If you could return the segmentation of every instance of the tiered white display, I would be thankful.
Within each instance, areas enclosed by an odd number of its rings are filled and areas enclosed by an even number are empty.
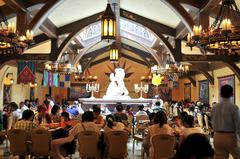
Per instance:
[[[115,71],[115,73],[111,73],[109,79],[110,77],[110,81],[111,81],[107,89],[106,93],[107,94],[103,96],[103,99],[131,99],[129,95],[128,95],[129,93],[126,87],[125,86],[124,80],[125,76],[125,72],[124,69],[120,68],[116,68]]]

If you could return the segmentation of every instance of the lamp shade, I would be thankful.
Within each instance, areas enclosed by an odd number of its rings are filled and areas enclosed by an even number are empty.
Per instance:
[[[118,62],[119,56],[119,51],[118,47],[114,44],[113,44],[110,50],[110,61],[113,62]]]
[[[108,3],[105,11],[102,17],[101,22],[101,39],[104,40],[104,39],[107,40],[115,40],[116,36],[116,17],[111,8],[110,4]]]

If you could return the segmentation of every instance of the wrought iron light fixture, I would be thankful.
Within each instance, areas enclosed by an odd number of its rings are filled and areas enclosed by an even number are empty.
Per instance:
[[[0,22],[0,54],[22,54],[27,47],[33,42],[33,31],[28,30],[26,31],[26,35],[19,35],[17,29],[16,31],[16,27],[15,23],[8,23],[7,19],[6,18],[0,10],[0,14],[2,15]]]
[[[113,63],[117,63],[119,59],[119,48],[115,45],[117,44],[113,43],[109,52],[110,54],[110,61]]]
[[[78,64],[75,68],[72,64],[68,63],[63,63],[53,62],[49,62],[45,64],[45,70],[49,71],[50,72],[55,72],[61,74],[70,74],[74,73],[78,74],[82,73],[82,69],[80,64]]]
[[[234,54],[239,54],[240,52],[240,26],[233,26],[230,21],[238,21],[237,16],[236,17],[237,13],[239,16],[239,10],[236,4],[235,0],[222,0],[222,4],[218,14],[213,23],[207,30],[203,30],[202,25],[194,26],[193,30],[193,34],[188,34],[187,39],[187,46],[191,47],[197,46],[203,49],[203,50],[211,52],[211,53],[227,55]]]
[[[102,27],[101,30],[101,39],[104,40],[115,40],[116,38],[116,17],[114,13],[111,8],[110,4],[108,3],[105,11],[102,17],[101,22]]]

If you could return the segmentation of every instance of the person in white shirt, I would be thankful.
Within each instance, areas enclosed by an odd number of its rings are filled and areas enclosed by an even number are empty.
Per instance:
[[[147,115],[145,116],[149,115],[142,109],[144,109],[144,105],[139,105],[138,107],[139,111],[136,113],[136,117],[138,115]]]
[[[21,110],[21,113],[25,112],[24,111],[29,109],[24,102],[20,102],[19,106]]]

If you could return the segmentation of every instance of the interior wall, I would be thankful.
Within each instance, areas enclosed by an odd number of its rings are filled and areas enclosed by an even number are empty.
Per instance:
[[[12,66],[8,65],[4,65],[0,70],[0,109],[1,109],[4,107],[3,100],[4,77],[5,78],[7,73],[13,73],[13,78],[14,82],[11,86],[11,101],[9,102],[15,102],[18,104],[22,101],[23,101],[30,98],[30,87],[27,83],[26,85],[22,84],[17,84],[17,67]],[[35,96],[35,98],[39,98],[40,102],[41,103],[42,103],[45,97],[45,95],[48,91],[48,88],[44,87],[41,86],[42,80],[42,74],[38,73],[36,73],[36,81],[38,84],[38,86],[34,88]]]
[[[234,74],[231,69],[227,68],[229,67],[224,67],[224,68],[213,70],[215,71],[209,72],[214,78],[214,85],[209,84],[209,102],[210,104],[213,102],[218,102],[219,100],[218,82],[218,78],[221,77],[232,75],[234,75]],[[184,84],[189,83],[191,82],[186,78],[184,78],[179,80],[179,85],[178,87],[173,89],[173,96],[172,94],[173,100],[181,101],[179,100],[184,100]],[[196,87],[193,87],[193,85],[191,85],[191,100],[194,101],[198,101],[199,99],[199,81],[206,80],[206,77],[202,74],[198,74],[193,77],[196,81]],[[235,105],[236,103],[239,107],[240,105],[240,83],[237,77],[235,75],[235,93],[234,91],[235,97]],[[238,66],[240,66],[239,64]]]

